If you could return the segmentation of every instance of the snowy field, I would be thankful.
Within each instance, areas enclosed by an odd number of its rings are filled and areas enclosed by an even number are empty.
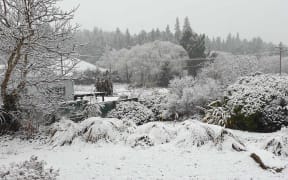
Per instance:
[[[112,140],[108,142],[103,140],[92,143],[85,142],[82,137],[76,137],[73,141],[71,145],[55,146],[51,142],[50,138],[46,139],[31,141],[24,141],[17,138],[11,140],[7,137],[0,137],[0,166],[22,161],[27,160],[33,155],[37,156],[48,163],[47,167],[53,166],[53,168],[60,170],[59,180],[91,180],[96,179],[103,180],[107,179],[124,180],[145,179],[172,180],[177,179],[181,180],[190,179],[213,179],[217,180],[230,179],[248,180],[253,179],[265,180],[278,179],[288,179],[288,158],[283,156],[276,156],[264,149],[265,144],[273,137],[282,137],[284,133],[287,138],[287,130],[283,130],[279,132],[267,134],[250,133],[231,130],[226,130],[232,134],[224,135],[220,141],[216,141],[221,135],[222,128],[204,124],[190,120],[183,123],[152,122],[138,127],[131,132],[116,138],[117,132],[110,132],[108,127],[102,126],[101,132],[105,131]],[[277,168],[284,168],[282,172],[278,173],[273,170],[264,170],[250,157],[251,153],[255,153],[260,156],[266,166]],[[134,140],[143,135],[148,136],[152,142],[152,147],[144,144],[136,146]],[[235,145],[241,147],[243,151],[238,152],[231,147]],[[105,121],[106,119],[97,118],[96,121]],[[287,152],[287,145],[283,152]],[[64,132],[61,136],[66,136]]]
[[[288,179],[288,128],[274,133],[252,133],[227,129],[218,126],[205,124],[194,120],[189,120],[182,122],[150,122],[140,126],[129,121],[110,118],[90,118],[79,123],[75,123],[69,120],[63,120],[50,126],[46,135],[42,134],[33,140],[24,140],[20,137],[0,136],[0,172],[2,167],[8,167],[12,163],[20,163],[27,160],[32,156],[37,156],[39,160],[44,160],[47,164],[45,168],[53,167],[53,169],[59,170],[59,180],[130,180],[138,179],[161,180],[249,180],[271,180],[275,179],[284,180]],[[164,89],[129,89],[127,85],[115,84],[115,98],[122,95],[126,95],[130,97],[136,97],[155,90],[162,93],[168,92]],[[75,86],[75,92],[93,92],[94,86]],[[259,157],[265,168],[251,157],[254,152]]]

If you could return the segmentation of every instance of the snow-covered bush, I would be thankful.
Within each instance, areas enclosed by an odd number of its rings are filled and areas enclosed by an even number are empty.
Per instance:
[[[154,115],[154,119],[157,120],[162,121],[169,120],[167,103],[168,101],[167,93],[161,93],[157,91],[153,91],[152,93],[146,94],[139,97],[140,103],[142,104],[152,111]]]
[[[273,137],[265,144],[264,149],[269,151],[276,155],[277,156],[288,157],[288,128],[283,128],[280,133]]]
[[[54,124],[49,131],[51,137],[50,142],[52,146],[59,146],[68,145],[72,144],[75,139],[79,138],[87,142],[96,143],[100,141],[109,142],[116,142],[121,140],[125,134],[130,134],[136,129],[136,125],[131,121],[125,119],[121,120],[112,118],[108,118],[92,117],[94,118],[89,118],[85,120],[80,123],[76,123],[70,120],[62,120]]]
[[[193,87],[196,83],[197,80],[194,77],[190,76],[186,76],[182,78],[176,78],[170,81],[169,88],[170,86],[171,90],[173,93],[174,94],[180,97],[183,95],[183,91],[184,89]]]
[[[18,119],[17,115],[15,115],[12,113],[8,113],[3,110],[0,109],[0,135],[6,133],[8,132],[6,131],[18,131],[20,129],[21,125]]]
[[[82,132],[84,139],[88,142],[96,143],[97,142],[101,140],[105,141],[106,142],[116,142],[121,136],[120,132],[121,132],[123,124],[120,120],[115,119],[95,118],[89,118],[81,123]]]
[[[102,104],[97,103],[95,104],[88,104],[85,108],[83,112],[84,115],[89,118],[92,117],[96,117],[101,116],[102,112],[101,109],[104,108],[100,105]]]
[[[200,107],[204,106],[209,102],[218,98],[220,91],[220,87],[218,83],[218,82],[213,79],[206,79],[204,80],[194,79],[190,77],[187,77],[183,79],[173,80],[171,83],[171,93],[168,100],[168,107],[171,114],[178,114],[182,116],[188,116],[192,115],[196,113],[201,109]]]
[[[256,56],[244,55],[234,55],[227,53],[219,53],[217,57],[214,61],[213,63],[209,63],[206,67],[202,68],[200,72],[198,74],[198,78],[203,79],[211,78],[218,81],[225,88],[230,85],[234,83],[238,78],[244,76],[248,74],[254,73],[261,70],[260,65],[261,64],[259,60]]]
[[[145,106],[138,102],[130,101],[126,101],[128,102],[120,102],[120,103],[116,105],[116,108],[109,112],[108,117],[112,118],[125,119],[129,119],[135,122],[137,126],[153,120],[153,115],[152,111]]]
[[[178,127],[177,132],[177,136],[174,142],[176,146],[183,147],[200,147],[204,145],[209,145],[217,147],[218,150],[221,150],[225,148],[227,149],[231,149],[235,147],[238,147],[242,149],[245,149],[245,145],[235,136],[230,132],[221,127],[212,125],[205,124],[195,120],[188,120],[180,124],[182,125]]]
[[[170,141],[176,137],[177,133],[175,127],[172,126],[174,125],[168,124],[164,124],[161,122],[152,122],[148,123],[138,127],[133,134],[132,134],[127,138],[127,142],[130,146],[134,147],[139,146],[153,146],[153,145],[169,143]]]
[[[196,120],[188,120],[181,123],[174,123],[152,122],[148,123],[138,127],[132,134],[127,137],[126,142],[129,146],[134,147],[147,147],[169,143],[170,143],[178,147],[190,148],[193,147],[201,147],[206,145],[210,147],[214,147],[218,150],[228,149],[229,150],[245,151],[246,147],[239,138],[227,130],[219,126],[211,125],[200,122]]]
[[[224,125],[220,122],[224,122],[227,127],[245,130],[267,132],[275,131],[281,129],[282,126],[288,126],[287,110],[288,80],[288,76],[286,75],[279,76],[279,75],[255,73],[253,75],[242,77],[235,83],[227,88],[225,99],[223,103],[218,106],[218,107],[208,111],[206,118],[214,124],[219,124]],[[212,116],[218,113],[220,107],[222,109],[224,114],[223,119]]]
[[[80,135],[81,129],[79,126],[79,124],[72,122],[74,121],[63,119],[58,122],[54,123],[49,131],[49,133],[51,137],[50,143],[55,146],[60,146],[67,145],[71,144],[76,137]]]
[[[52,168],[46,169],[45,166],[46,163],[43,161],[39,161],[37,157],[36,156],[32,156],[29,161],[25,161],[21,163],[17,163],[12,164],[8,167],[0,167],[0,179],[7,180],[32,180],[36,179],[47,180],[56,180],[59,175],[59,171]]]
[[[204,119],[203,117],[203,121],[209,124],[213,124],[217,125],[224,126],[227,124],[227,121],[230,116],[229,111],[225,106],[221,106],[221,101],[217,100],[217,101],[212,102],[208,105],[206,110],[205,113],[206,113]]]

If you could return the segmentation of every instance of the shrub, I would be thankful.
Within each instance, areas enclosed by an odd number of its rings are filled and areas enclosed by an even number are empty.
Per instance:
[[[201,79],[205,79],[209,78],[213,79],[217,81],[226,88],[228,86],[234,83],[240,77],[244,76],[248,74],[254,73],[262,70],[260,67],[261,63],[259,59],[255,56],[247,55],[234,55],[227,53],[219,53],[219,54],[212,64],[211,63],[207,64],[207,66],[201,69],[197,77]]]
[[[281,76],[277,75],[257,73],[249,76],[242,77],[235,83],[227,88],[225,99],[225,101],[217,107],[213,109],[213,108],[207,111],[205,120],[210,119],[212,123],[217,124],[225,124],[226,127],[245,130],[251,131],[268,132],[272,132],[281,129],[282,126],[288,126],[287,109],[287,105],[288,85],[288,76],[286,75]],[[221,107],[225,116],[219,118],[214,116]]]
[[[8,113],[5,111],[0,109],[0,135],[4,134],[8,132],[13,132],[18,131],[21,127],[21,125],[17,117],[18,116],[12,113]]]
[[[44,167],[46,163],[43,161],[39,161],[37,157],[36,156],[32,156],[29,161],[25,161],[22,163],[12,164],[8,167],[4,167],[0,168],[0,179],[7,180],[14,180],[18,179],[19,180],[21,179],[26,180],[34,179],[49,180],[56,180],[57,176],[59,176],[59,170],[55,171],[55,170],[51,168],[47,169]]]
[[[288,130],[287,128],[283,128],[280,133],[276,136],[269,139],[267,143],[265,144],[264,149],[269,151],[273,153],[273,154],[277,156],[288,157]]]
[[[221,91],[219,90],[220,88],[218,82],[212,79],[198,80],[200,79],[194,79],[190,77],[186,77],[183,79],[177,79],[171,82],[171,93],[168,100],[168,104],[169,112],[172,114],[178,114],[181,116],[190,116],[200,112],[199,110],[209,102],[216,99]]]
[[[127,101],[128,102],[121,102],[115,106],[117,107],[111,111],[107,116],[111,118],[126,119],[132,120],[132,121],[136,123],[136,125],[140,125],[153,120],[153,115],[152,111],[145,106],[138,102],[130,101],[131,102]]]
[[[87,142],[96,143],[101,141],[114,143],[124,138],[124,134],[129,133],[133,133],[136,125],[132,122],[128,120],[123,119],[123,120],[108,118],[92,117],[94,118],[89,118],[85,120],[80,123],[76,123],[70,120],[62,120],[56,123],[50,128],[49,132],[51,137],[50,142],[52,146],[60,146],[69,145],[73,143],[75,139],[79,138]]]
[[[103,106],[100,104],[88,104],[84,109],[83,113],[85,117],[89,117],[87,118],[93,117],[97,117],[102,115],[102,110]]]
[[[170,120],[170,118],[167,111],[168,111],[167,102],[168,102],[168,98],[166,93],[162,93],[157,91],[153,91],[152,93],[146,94],[139,97],[140,101],[141,105],[142,104],[152,111],[153,115],[155,120],[160,121]]]

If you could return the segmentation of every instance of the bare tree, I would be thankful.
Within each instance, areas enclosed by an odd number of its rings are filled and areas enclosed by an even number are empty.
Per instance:
[[[63,11],[57,6],[58,0],[0,0],[0,55],[5,61],[6,66],[3,78],[1,84],[1,96],[5,110],[9,112],[19,110],[19,104],[21,96],[28,86],[34,87],[36,89],[45,88],[45,84],[52,83],[64,77],[66,72],[62,73],[63,67],[60,66],[65,59],[70,59],[75,53],[75,45],[73,42],[73,36],[77,28],[70,23],[77,8],[67,11]],[[73,67],[73,63],[69,64],[68,70]]]

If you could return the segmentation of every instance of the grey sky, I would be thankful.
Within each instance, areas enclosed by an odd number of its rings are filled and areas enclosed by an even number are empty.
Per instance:
[[[81,28],[91,29],[96,26],[104,30],[115,30],[118,26],[123,32],[127,27],[133,34],[143,29],[149,31],[153,28],[159,27],[163,30],[168,23],[174,30],[175,19],[178,15],[182,23],[185,16],[190,18],[192,28],[197,32],[206,34],[211,37],[216,36],[226,37],[229,32],[235,33],[239,32],[241,37],[250,39],[251,37],[260,36],[266,41],[271,41],[275,43],[283,42],[288,45],[288,0],[80,0],[65,0],[60,4],[65,10],[76,6],[80,3],[80,7],[74,20],[83,27]]]

